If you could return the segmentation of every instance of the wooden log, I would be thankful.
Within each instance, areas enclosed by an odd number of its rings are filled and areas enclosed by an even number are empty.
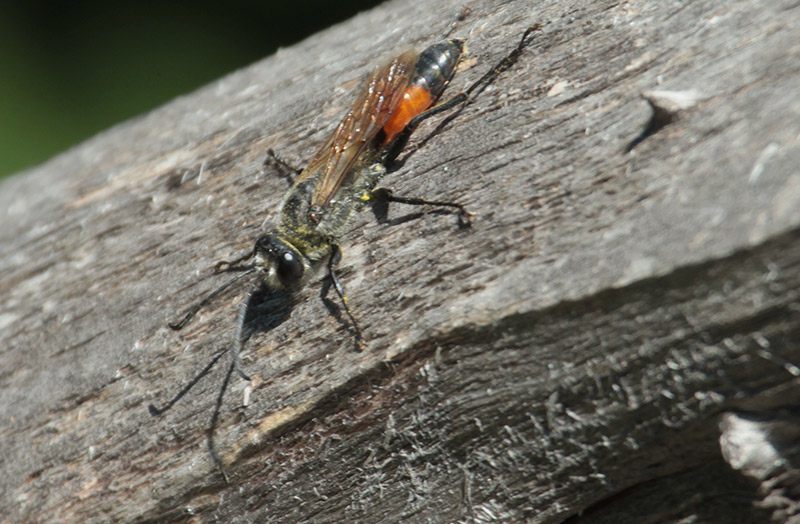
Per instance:
[[[211,269],[216,261],[246,252],[259,232],[275,222],[287,181],[261,164],[269,147],[298,165],[309,159],[338,122],[365,73],[399,48],[426,46],[442,34],[465,3],[392,2],[106,132],[2,184],[0,278],[2,464],[0,522],[552,522],[797,521],[795,451],[800,351],[800,145],[800,13],[796,1],[576,2],[467,3],[473,11],[453,32],[469,40],[470,58],[450,89],[473,82],[516,44],[525,26],[544,24],[523,58],[439,131],[431,121],[417,131],[404,165],[384,180],[397,194],[462,200],[476,216],[472,230],[459,231],[454,216],[391,206],[385,222],[366,211],[343,239],[342,277],[369,349],[355,353],[348,327],[320,301],[322,281],[310,285],[286,319],[261,316],[241,358],[252,383],[235,378],[223,407],[216,440],[231,479],[225,484],[206,454],[205,432],[223,370],[218,368],[163,417],[151,418],[146,405],[165,401],[233,339],[241,296],[223,296],[178,334],[166,326],[222,281]]]

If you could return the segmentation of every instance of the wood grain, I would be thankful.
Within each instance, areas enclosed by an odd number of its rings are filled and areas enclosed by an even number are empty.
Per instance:
[[[770,420],[768,428],[796,426],[800,353],[800,144],[800,4],[794,1],[576,2],[466,2],[472,11],[453,33],[468,40],[470,57],[451,89],[469,85],[516,44],[525,26],[544,24],[523,58],[432,137],[436,123],[426,123],[414,137],[406,163],[384,180],[399,195],[458,199],[477,215],[471,231],[457,230],[455,216],[391,206],[386,221],[365,212],[343,242],[342,280],[364,329],[368,351],[355,353],[348,328],[320,300],[322,282],[312,283],[286,318],[256,328],[242,357],[252,384],[234,381],[225,402],[217,442],[232,481],[226,486],[206,454],[204,436],[223,369],[217,369],[168,414],[153,419],[146,404],[164,401],[233,339],[241,296],[220,298],[179,334],[165,326],[221,282],[211,269],[216,261],[245,252],[260,231],[274,223],[287,180],[261,165],[269,148],[301,166],[337,124],[365,73],[400,48],[427,46],[443,33],[465,2],[390,2],[138,118],[120,125],[2,184],[0,243],[0,421],[0,522],[562,522],[789,521],[797,519],[791,457],[768,430],[758,433],[784,463],[771,469],[731,468],[731,448],[723,456],[718,439],[737,436],[734,419]],[[652,112],[640,94],[653,90],[692,92],[694,102],[628,152],[626,148],[645,128]]]

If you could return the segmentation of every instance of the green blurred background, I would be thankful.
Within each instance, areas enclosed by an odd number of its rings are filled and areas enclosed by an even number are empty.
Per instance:
[[[116,123],[141,113],[272,53],[280,46],[287,46],[379,3],[375,0],[346,0],[335,3],[310,0],[284,1],[250,1],[206,2],[197,0],[190,2],[145,2],[129,3],[80,1],[64,2],[2,2],[0,6],[0,178],[34,165]]]

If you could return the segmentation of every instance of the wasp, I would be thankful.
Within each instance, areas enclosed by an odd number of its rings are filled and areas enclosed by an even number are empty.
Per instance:
[[[259,237],[250,251],[239,259],[219,262],[215,269],[236,270],[239,274],[202,299],[178,322],[169,324],[172,329],[180,330],[206,305],[234,284],[249,276],[255,276],[248,298],[260,286],[291,295],[306,285],[322,264],[326,264],[329,277],[352,326],[357,347],[364,348],[362,331],[351,310],[335,267],[341,256],[339,241],[354,217],[366,205],[377,200],[413,205],[427,205],[456,209],[460,226],[469,227],[471,215],[461,203],[401,197],[376,186],[407,144],[411,135],[421,122],[435,115],[463,105],[476,90],[487,85],[516,62],[528,42],[529,34],[541,26],[527,27],[518,45],[495,66],[465,90],[438,104],[438,100],[452,78],[465,51],[464,39],[448,39],[430,46],[421,52],[407,51],[385,63],[370,74],[353,104],[333,133],[303,170],[283,200],[279,223],[274,230]],[[245,380],[251,380],[241,369],[239,356],[242,346],[245,305],[239,316],[237,341],[233,346],[232,357],[219,392],[207,436],[209,453],[219,470],[225,475],[221,459],[216,450],[213,437],[224,394],[234,370]],[[149,405],[150,414],[160,415],[169,409],[203,377],[230,348],[226,348],[216,355],[201,372],[167,403],[160,407]]]

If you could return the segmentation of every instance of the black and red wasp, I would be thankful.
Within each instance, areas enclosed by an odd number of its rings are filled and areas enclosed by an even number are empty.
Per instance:
[[[178,322],[169,324],[174,331],[183,328],[201,308],[234,284],[251,275],[255,277],[249,296],[261,286],[291,294],[306,285],[320,265],[326,264],[329,276],[351,323],[359,350],[364,348],[362,332],[351,310],[335,268],[340,256],[339,238],[344,234],[353,217],[367,204],[376,200],[406,204],[456,208],[461,226],[470,226],[470,214],[460,203],[396,196],[388,189],[375,189],[378,183],[401,152],[419,123],[435,115],[464,104],[477,89],[484,87],[517,61],[537,25],[526,29],[518,45],[500,62],[465,90],[437,105],[438,100],[453,76],[464,52],[464,40],[448,39],[430,46],[420,53],[408,51],[392,59],[371,73],[352,106],[334,132],[305,168],[284,198],[278,226],[272,231],[259,237],[249,253],[235,260],[219,262],[216,268],[241,271],[238,275],[211,293],[197,304]],[[234,370],[246,380],[250,380],[239,365],[244,317],[243,312],[239,317],[237,340],[233,347],[232,358],[217,398],[207,437],[209,451],[215,463],[223,473],[222,461],[215,448],[213,436],[224,394]],[[203,370],[166,404],[159,408],[150,404],[150,414],[160,415],[170,408],[199,381],[230,348],[226,348],[216,355]]]

